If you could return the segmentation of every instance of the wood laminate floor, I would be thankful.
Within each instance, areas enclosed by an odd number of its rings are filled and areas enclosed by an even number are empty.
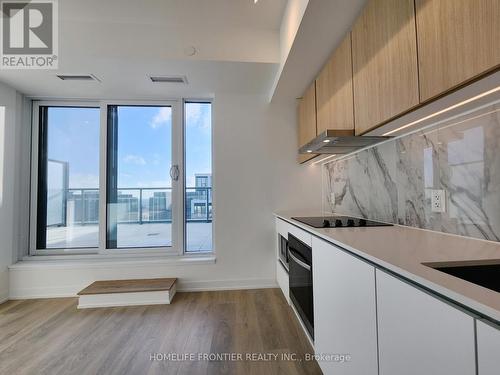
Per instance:
[[[193,374],[322,374],[316,362],[303,360],[306,353],[313,352],[291,308],[287,304],[279,289],[258,290],[177,293],[171,305],[146,306],[76,310],[76,298],[10,301],[0,305],[0,374]],[[209,355],[211,352],[232,357],[236,361],[212,359],[182,360],[190,356]],[[291,352],[296,360],[282,359]],[[174,353],[169,360],[163,360],[169,353]],[[248,355],[254,355],[253,360],[248,360]],[[156,354],[156,361],[150,358]]]

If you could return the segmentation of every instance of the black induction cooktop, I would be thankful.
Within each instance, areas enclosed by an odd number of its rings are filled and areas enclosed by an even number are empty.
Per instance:
[[[292,219],[316,228],[331,228],[354,227],[366,227],[389,226],[393,226],[390,224],[364,219],[357,218],[348,216],[322,216],[320,217],[292,217]]]

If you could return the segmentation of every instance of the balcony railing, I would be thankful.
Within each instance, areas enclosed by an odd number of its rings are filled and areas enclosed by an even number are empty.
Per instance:
[[[118,189],[118,203],[117,207],[118,223],[133,223],[137,224],[150,223],[172,223],[171,205],[172,201],[172,187],[161,187],[159,188],[124,188]],[[49,226],[66,226],[70,224],[82,225],[97,224],[99,219],[99,190],[90,188],[73,188],[65,190],[54,190],[49,192],[48,210]],[[208,223],[212,221],[212,187],[187,187],[184,194],[185,206],[185,222],[204,222]]]

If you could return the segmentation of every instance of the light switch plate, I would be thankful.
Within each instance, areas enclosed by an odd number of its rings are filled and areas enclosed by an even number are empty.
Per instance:
[[[436,189],[431,191],[431,211],[434,212],[438,212],[442,213],[446,212],[446,197],[445,190],[440,189]]]

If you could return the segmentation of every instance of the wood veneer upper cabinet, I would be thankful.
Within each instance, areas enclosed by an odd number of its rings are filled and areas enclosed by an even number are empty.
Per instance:
[[[417,58],[414,4],[414,0],[369,0],[362,13],[355,24],[352,33],[353,70],[354,90],[354,109],[356,134],[364,133],[397,115],[410,109],[419,104]]]
[[[306,91],[300,101],[298,107],[298,146],[301,147],[315,138],[317,134],[316,103],[316,93],[315,82],[313,82]],[[298,154],[298,160],[300,163],[304,162],[317,156],[313,154],[310,155],[306,154]]]
[[[494,68],[500,64],[500,0],[416,0],[418,53],[419,57],[420,92],[422,101],[432,98],[485,72]]]
[[[317,125],[317,132],[319,134],[328,129],[335,129],[350,130],[354,129],[353,97],[352,76],[351,41],[351,35],[349,33],[332,55],[330,59],[324,67],[316,80]]]

